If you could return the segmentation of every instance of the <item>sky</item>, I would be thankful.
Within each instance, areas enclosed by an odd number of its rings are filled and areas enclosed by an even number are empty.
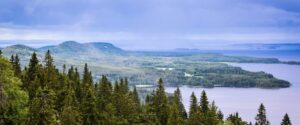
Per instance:
[[[125,49],[134,50],[152,50],[182,48],[222,48],[222,45],[250,43],[300,43],[300,0],[0,0],[0,45],[4,46],[12,44],[24,44],[34,46],[39,46],[55,44],[68,40],[74,40],[80,42],[110,42]]]

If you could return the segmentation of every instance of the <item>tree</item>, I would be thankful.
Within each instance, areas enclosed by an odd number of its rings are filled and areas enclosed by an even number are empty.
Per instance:
[[[231,114],[227,117],[227,121],[228,121],[233,125],[246,125],[248,124],[244,121],[242,119],[237,112],[233,114]]]
[[[168,116],[168,105],[167,98],[164,87],[163,80],[160,78],[158,82],[158,86],[155,92],[154,100],[154,104],[156,116],[157,116],[159,120],[161,125],[165,125],[167,124]]]
[[[85,92],[82,102],[81,107],[83,118],[83,125],[98,125],[100,123],[99,114],[99,110],[97,110],[97,107],[95,93],[92,87],[89,87]]]
[[[54,62],[50,52],[50,50],[47,50],[46,54],[45,55],[44,64],[45,62],[45,67],[49,69],[54,67],[53,61]]]
[[[140,101],[138,93],[136,87],[134,85],[133,94],[133,98],[136,104],[137,103],[139,105],[140,105]]]
[[[20,64],[20,60],[18,55],[17,53],[14,59],[14,62],[13,67],[14,65],[14,70],[15,76],[19,77],[20,78],[21,78],[21,74],[22,72]]]
[[[201,110],[203,113],[207,113],[208,109],[209,111],[209,106],[208,108],[209,104],[208,99],[205,91],[203,90],[201,94],[200,102],[200,106]]]
[[[26,118],[27,112],[28,114],[27,109],[28,95],[26,92],[21,89],[21,81],[19,78],[15,77],[13,72],[12,67],[8,60],[7,60],[2,57],[0,57],[0,124],[13,124],[11,125],[23,124]]]
[[[292,124],[289,117],[287,113],[283,116],[285,117],[282,119],[281,125],[292,125]]]
[[[97,104],[98,110],[103,111],[105,108],[107,104],[112,103],[112,86],[110,82],[111,81],[108,81],[107,77],[103,75],[99,83],[98,87],[96,91],[97,91]]]
[[[202,114],[201,110],[198,105],[197,99],[194,93],[195,92],[193,92],[190,99],[190,107],[189,112],[188,125],[201,125],[203,121],[203,112]]]
[[[170,110],[170,115],[169,115],[167,124],[170,125],[183,125],[184,123],[184,121],[182,117],[181,118],[181,113],[179,112],[178,107],[175,102],[171,107]]]
[[[1,58],[3,53],[1,49],[0,51],[0,56]]]
[[[14,70],[14,59],[15,59],[13,54],[12,56],[11,54],[10,62]]]
[[[179,110],[180,116],[182,119],[187,119],[187,111],[186,113],[185,108],[182,102],[182,96],[179,88],[177,86],[177,88],[174,93],[174,103],[176,104],[177,108],[178,112]]]
[[[217,114],[219,120],[222,121],[224,118],[224,116],[221,110],[219,110]]]
[[[198,109],[197,106],[198,108],[197,99],[195,95],[193,91],[190,98],[190,103],[189,116],[191,116],[193,114],[197,112]]]
[[[44,67],[45,73],[45,83],[49,88],[54,90],[56,93],[60,88],[58,84],[58,72],[57,74],[56,69],[53,63],[54,62],[50,52],[50,50],[48,50],[45,55],[44,62],[45,63]]]
[[[99,118],[99,113],[97,109],[97,99],[95,94],[96,94],[95,90],[92,84],[93,84],[91,73],[88,68],[87,64],[85,64],[83,77],[82,82],[80,99],[81,109],[83,120],[83,125],[96,125],[100,123]]]
[[[22,80],[23,84],[23,88],[28,91],[29,95],[29,98],[30,100],[33,99],[37,89],[38,89],[38,86],[40,86],[40,80],[38,76],[39,70],[39,61],[35,52],[34,52],[31,57],[30,62],[29,60],[29,65],[27,69],[23,79]]]
[[[54,91],[51,90],[46,87],[44,88],[39,87],[36,95],[30,104],[29,108],[29,112],[27,124],[34,125],[50,125],[57,124],[58,120],[57,119],[57,111],[53,108],[55,108],[55,103],[56,97]]]
[[[262,104],[259,106],[258,113],[255,119],[256,119],[256,121],[255,125],[270,125],[269,121],[267,119],[266,114],[266,110],[264,105]]]
[[[213,100],[212,104],[209,105],[209,109],[208,110],[205,114],[204,112],[204,119],[203,121],[204,125],[217,125],[221,122],[223,122],[218,119],[217,110],[217,106],[216,106],[214,101]]]

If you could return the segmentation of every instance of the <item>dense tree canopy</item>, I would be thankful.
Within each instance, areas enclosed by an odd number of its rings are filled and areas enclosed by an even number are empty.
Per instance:
[[[28,111],[27,103],[28,101],[28,96],[27,92],[21,89],[21,81],[18,77],[14,76],[14,72],[12,67],[8,60],[7,60],[2,57],[0,57],[0,124],[11,124],[13,125],[24,124]]]
[[[129,86],[127,78],[122,78],[112,83],[104,74],[97,83],[86,63],[84,66],[82,76],[76,67],[71,66],[68,70],[65,65],[61,71],[54,64],[54,60],[49,50],[47,51],[42,62],[39,61],[36,53],[33,53],[27,67],[22,70],[18,55],[13,55],[10,61],[0,55],[0,124],[7,125],[244,125],[249,124],[241,119],[238,113],[231,114],[224,121],[224,115],[215,104],[214,101],[210,102],[205,91],[202,91],[201,95],[191,94],[189,112],[187,113],[183,105],[181,92],[178,87],[174,92],[174,94],[166,93],[163,80],[159,79],[156,89],[147,95],[146,99],[142,101],[139,96],[139,92],[135,86]],[[256,119],[256,125],[269,125],[266,115],[265,107],[261,103]],[[292,125],[287,113],[282,120],[282,125]],[[197,96],[200,97],[198,102]]]

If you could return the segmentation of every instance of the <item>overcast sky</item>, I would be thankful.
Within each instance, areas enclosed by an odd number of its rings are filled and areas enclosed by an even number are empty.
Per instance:
[[[75,40],[79,42],[108,42],[113,43],[125,49],[154,49],[193,48],[214,47],[229,44],[252,43],[300,43],[300,0],[0,0],[0,44],[5,45],[19,43],[30,45],[41,46],[47,44],[55,44],[67,40]]]

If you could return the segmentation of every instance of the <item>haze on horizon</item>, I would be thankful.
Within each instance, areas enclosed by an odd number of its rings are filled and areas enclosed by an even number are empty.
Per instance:
[[[124,0],[120,1],[116,0],[29,0],[25,1],[13,0],[1,0],[0,5],[0,45],[23,44],[34,46],[53,45],[68,40],[74,40],[80,42],[94,42],[99,41],[112,43],[122,48],[134,50],[147,49],[152,50],[159,49],[216,47],[220,48],[229,44],[256,43],[300,43],[300,0],[253,0],[249,1],[233,0],[129,0]]]

